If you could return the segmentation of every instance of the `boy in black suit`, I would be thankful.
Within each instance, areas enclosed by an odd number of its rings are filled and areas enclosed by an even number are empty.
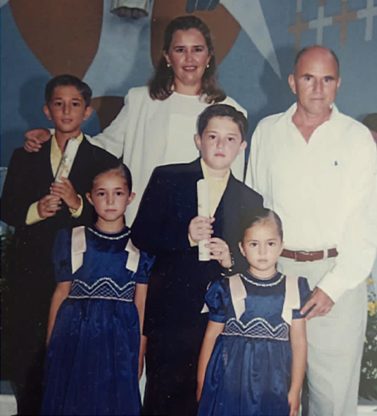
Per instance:
[[[238,248],[237,235],[238,223],[244,212],[262,207],[261,196],[234,178],[230,170],[231,164],[239,152],[246,148],[245,135],[247,124],[244,115],[231,106],[217,103],[205,109],[198,118],[198,133],[195,140],[202,157],[188,164],[176,164],[156,168],[145,191],[138,213],[132,228],[132,240],[136,246],[156,256],[148,291],[144,325],[144,334],[147,340],[146,365],[147,379],[144,402],[144,414],[149,415],[161,414],[174,415],[195,415],[197,408],[195,395],[197,362],[201,343],[207,322],[207,316],[201,312],[207,287],[210,282],[220,277],[221,273],[233,266],[232,255],[236,264],[241,257]],[[209,218],[197,215],[197,181],[204,177],[209,185]],[[198,243],[202,240],[208,240],[207,247],[210,252],[210,261],[198,261]]]
[[[8,375],[15,385],[19,414],[39,414],[44,350],[49,304],[55,284],[51,260],[51,251],[55,235],[58,229],[84,224],[92,224],[94,212],[84,196],[90,189],[92,179],[98,171],[116,164],[116,159],[105,151],[89,143],[81,131],[81,123],[91,115],[90,99],[92,93],[90,87],[79,79],[71,75],[60,75],[50,80],[45,87],[45,105],[43,109],[47,117],[52,120],[55,127],[55,133],[52,139],[44,144],[38,153],[28,153],[22,148],[16,149],[12,156],[3,190],[1,220],[15,227],[14,249],[10,252],[10,276],[8,284],[8,290],[4,296],[4,363],[8,368]],[[67,142],[72,137],[78,147],[69,176],[54,180]]]

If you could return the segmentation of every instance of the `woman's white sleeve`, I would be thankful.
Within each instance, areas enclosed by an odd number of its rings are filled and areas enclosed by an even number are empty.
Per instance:
[[[120,158],[123,154],[125,143],[127,139],[127,128],[129,124],[129,99],[127,94],[124,101],[124,104],[120,112],[107,128],[104,129],[103,132],[89,139],[92,144],[100,147],[117,157]]]

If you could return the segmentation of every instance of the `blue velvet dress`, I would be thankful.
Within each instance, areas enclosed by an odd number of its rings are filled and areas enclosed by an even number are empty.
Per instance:
[[[140,338],[140,329],[138,315],[134,300],[136,283],[146,283],[152,263],[152,259],[134,247],[129,239],[130,231],[127,227],[118,234],[106,234],[94,228],[82,228],[82,241],[78,244],[72,241],[72,231],[63,230],[58,233],[54,249],[54,263],[57,282],[72,281],[70,293],[59,309],[48,349],[45,372],[45,388],[41,414],[47,415],[139,415],[141,406],[138,382],[138,357]],[[82,264],[72,275],[73,257],[82,255]]]
[[[285,299],[286,289],[286,277],[278,273],[271,279],[260,281],[247,272],[213,283],[206,294],[206,302],[209,308],[209,319],[216,322],[226,323],[223,332],[218,337],[207,368],[198,416],[226,416],[231,415],[264,416],[289,416],[288,393],[290,386],[291,360],[291,348],[289,338],[289,324],[282,318],[283,310],[295,320],[301,317],[298,310],[291,308]],[[306,278],[295,279],[296,302],[295,307],[301,307],[309,295],[310,291]],[[238,278],[243,294],[236,294],[230,283],[230,279]]]

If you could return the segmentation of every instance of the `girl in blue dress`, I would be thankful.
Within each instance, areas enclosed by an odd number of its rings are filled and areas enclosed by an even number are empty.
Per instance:
[[[78,227],[71,230],[61,230],[57,236],[54,248],[54,263],[57,285],[51,301],[47,338],[48,348],[45,377],[45,388],[41,414],[46,415],[139,415],[141,406],[138,382],[138,369],[141,373],[142,352],[140,336],[143,319],[148,276],[152,263],[152,259],[134,247],[130,238],[130,229],[124,225],[124,212],[133,198],[131,176],[127,166],[119,164],[115,167],[101,173],[94,178],[91,191],[86,196],[95,209],[98,217],[94,227]]]
[[[248,270],[213,283],[206,294],[206,302],[209,309],[209,320],[200,355],[198,371],[198,384],[199,416],[220,416],[237,415],[260,416],[293,416],[298,414],[301,390],[306,364],[306,352],[307,348],[305,322],[299,311],[310,293],[309,287],[305,278],[293,276],[285,276],[276,271],[276,263],[283,246],[282,240],[283,236],[280,218],[272,211],[263,208],[260,213],[246,221],[243,228],[243,235],[239,244],[241,252],[249,264]]]

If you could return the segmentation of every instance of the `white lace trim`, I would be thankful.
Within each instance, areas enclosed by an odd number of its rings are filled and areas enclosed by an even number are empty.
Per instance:
[[[268,321],[263,318],[255,318],[250,321],[246,324],[244,324],[240,321],[234,318],[230,318],[226,323],[222,335],[229,336],[240,336],[253,338],[274,339],[272,340],[289,341],[289,325],[284,322],[279,324],[275,327],[271,325]]]
[[[73,281],[70,293],[68,297],[75,299],[100,299],[117,300],[129,302],[133,302],[135,292],[136,284],[134,281],[129,282],[123,286],[120,286],[109,277],[104,277],[99,279],[91,285],[90,285],[83,281],[77,279]]]
[[[89,227],[88,226],[88,230],[97,236],[108,240],[119,240],[125,237],[129,236],[129,235],[131,231],[130,229],[126,230],[125,232],[120,235],[114,236],[103,234]]]
[[[284,278],[286,276],[282,274],[279,279],[273,282],[269,283],[263,283],[263,280],[260,280],[260,282],[256,282],[256,281],[250,279],[246,276],[241,273],[240,272],[240,276],[249,283],[256,286],[261,287],[272,287],[278,285]]]

